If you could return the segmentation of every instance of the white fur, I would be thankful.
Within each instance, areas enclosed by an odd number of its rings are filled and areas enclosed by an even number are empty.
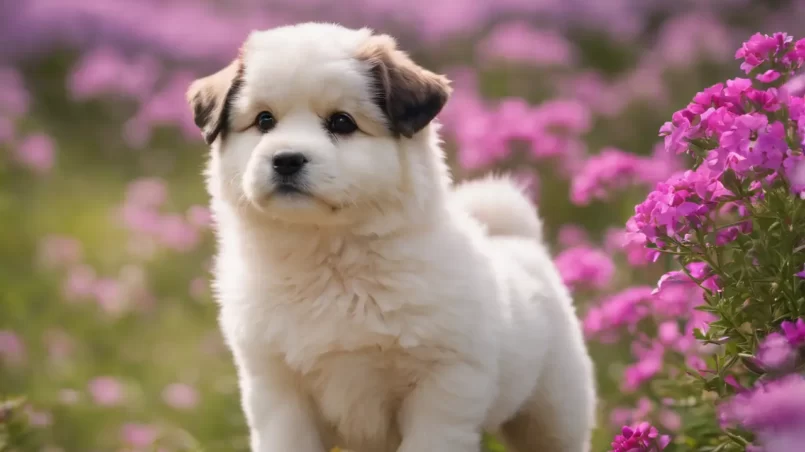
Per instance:
[[[500,433],[516,452],[587,452],[595,405],[592,368],[570,298],[540,237],[540,223],[530,202],[505,179],[487,179],[452,188],[434,123],[409,139],[394,137],[385,130],[383,113],[372,102],[367,66],[351,57],[372,33],[368,30],[349,30],[335,25],[304,24],[251,34],[245,46],[245,89],[235,102],[230,133],[214,143],[207,175],[219,244],[214,281],[221,306],[220,323],[237,365],[254,452],[325,452],[335,445],[358,452],[478,452],[481,430]],[[304,152],[310,156],[309,199],[272,194],[270,156],[283,149]],[[322,119],[336,109],[352,113],[363,132],[333,140],[322,126]],[[269,109],[278,117],[278,127],[264,135],[249,126],[260,111]]]

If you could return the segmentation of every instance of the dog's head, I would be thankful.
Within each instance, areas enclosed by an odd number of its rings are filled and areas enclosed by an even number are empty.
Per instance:
[[[399,202],[417,169],[428,156],[409,155],[412,149],[427,149],[425,131],[447,101],[450,91],[447,79],[422,68],[396,47],[395,41],[387,35],[375,35],[369,29],[353,30],[330,24],[310,23],[251,33],[236,60],[217,73],[194,82],[187,93],[196,123],[213,150],[210,168],[210,189],[215,197],[263,216],[290,223],[329,224],[353,221],[368,210],[381,210],[390,203]]]

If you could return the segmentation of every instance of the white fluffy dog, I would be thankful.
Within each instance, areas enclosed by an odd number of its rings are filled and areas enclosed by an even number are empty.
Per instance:
[[[212,150],[207,174],[219,245],[215,276],[221,327],[237,365],[245,414],[250,428],[253,452],[324,452],[335,446],[359,452],[478,452],[483,430],[499,435],[513,452],[587,452],[596,408],[593,371],[568,290],[564,287],[541,238],[541,224],[531,203],[509,180],[492,178],[452,187],[434,120],[451,94],[447,79],[419,67],[397,48],[391,37],[329,24],[308,23],[251,33],[236,60],[216,74],[194,81],[187,94],[199,127]]]

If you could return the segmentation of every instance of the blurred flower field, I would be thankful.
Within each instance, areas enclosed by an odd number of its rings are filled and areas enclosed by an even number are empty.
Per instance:
[[[790,444],[805,444],[803,434],[788,443],[770,441],[768,432],[805,431],[805,384],[801,376],[805,353],[805,220],[799,217],[805,176],[799,168],[805,119],[801,100],[805,79],[792,78],[805,60],[804,3],[793,0],[453,0],[442,2],[374,0],[223,1],[177,0],[9,0],[0,4],[0,398],[0,451],[246,451],[248,444],[233,365],[215,324],[216,308],[207,287],[213,244],[201,173],[207,152],[183,96],[191,80],[226,65],[250,30],[309,20],[336,21],[348,26],[367,26],[395,35],[418,62],[451,77],[456,92],[441,115],[450,162],[458,180],[494,171],[510,173],[522,180],[538,204],[561,274],[573,292],[596,363],[601,404],[593,451],[739,451],[794,452]],[[744,283],[745,268],[726,265],[742,256],[755,258],[751,284]],[[756,142],[768,147],[762,161],[743,164]],[[794,33],[793,40],[749,36],[779,31]],[[706,229],[715,211],[724,222]],[[753,300],[769,308],[744,309]],[[673,197],[689,193],[684,206]],[[485,447],[501,450],[491,437]]]

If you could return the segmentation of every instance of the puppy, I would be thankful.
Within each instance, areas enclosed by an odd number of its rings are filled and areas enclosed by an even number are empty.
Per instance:
[[[207,174],[219,248],[214,272],[221,328],[237,364],[243,407],[249,427],[253,452],[325,452],[334,446],[358,452],[479,452],[482,431],[498,434],[513,452],[587,452],[594,419],[595,396],[592,366],[570,298],[541,239],[541,223],[528,199],[508,180],[491,178],[452,187],[434,119],[451,95],[448,80],[413,63],[390,36],[328,24],[308,23],[252,33],[231,65],[192,84],[187,97],[211,153]]]

